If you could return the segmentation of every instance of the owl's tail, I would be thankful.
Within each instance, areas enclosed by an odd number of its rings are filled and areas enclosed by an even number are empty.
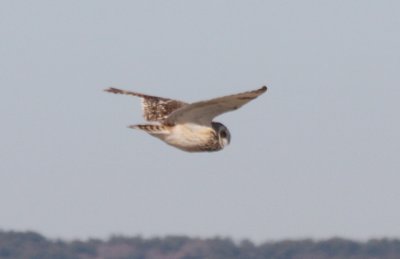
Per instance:
[[[151,124],[142,124],[138,125],[131,125],[127,128],[138,129],[142,130],[150,134],[156,135],[161,134],[169,134],[170,132],[170,126]]]

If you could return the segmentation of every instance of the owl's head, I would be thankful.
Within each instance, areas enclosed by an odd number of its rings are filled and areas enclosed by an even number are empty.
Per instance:
[[[229,131],[228,128],[221,123],[217,122],[212,122],[212,126],[215,131],[221,148],[223,148],[229,144],[230,144],[231,136]]]

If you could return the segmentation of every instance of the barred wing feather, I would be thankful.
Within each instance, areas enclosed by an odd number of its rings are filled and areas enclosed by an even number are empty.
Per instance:
[[[221,114],[238,109],[245,104],[256,98],[267,90],[267,86],[264,86],[259,89],[255,90],[227,96],[217,98],[205,101],[196,102],[191,104],[186,105],[174,111],[165,119],[164,123],[174,125],[172,124],[185,123],[194,123],[206,126],[211,126],[211,121],[216,117]]]

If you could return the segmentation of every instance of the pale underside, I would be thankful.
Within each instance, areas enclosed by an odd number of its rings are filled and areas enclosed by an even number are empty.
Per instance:
[[[178,124],[174,126],[165,126],[158,130],[154,131],[150,130],[146,130],[149,134],[162,140],[168,144],[175,147],[185,151],[191,152],[208,151],[215,151],[221,149],[219,145],[214,131],[212,128],[190,123],[184,124]],[[136,125],[132,127],[140,128],[141,125]]]

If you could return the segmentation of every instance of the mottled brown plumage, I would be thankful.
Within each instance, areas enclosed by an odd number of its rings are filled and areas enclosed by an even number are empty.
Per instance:
[[[135,96],[140,97],[142,102],[143,117],[148,121],[162,121],[170,114],[177,109],[178,109],[188,104],[187,103],[176,100],[143,94],[131,91],[122,90],[112,87],[104,90],[111,93],[119,94],[123,94]]]

